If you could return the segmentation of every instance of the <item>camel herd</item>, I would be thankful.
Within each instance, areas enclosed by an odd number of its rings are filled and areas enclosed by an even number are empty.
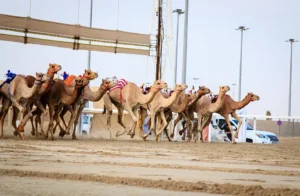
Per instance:
[[[187,131],[186,135],[189,142],[193,137],[196,143],[200,138],[203,142],[202,131],[209,124],[213,113],[218,113],[223,116],[228,124],[230,123],[229,119],[229,115],[238,120],[239,124],[237,131],[231,142],[235,143],[235,137],[237,138],[242,121],[237,115],[235,111],[244,107],[252,101],[260,100],[258,96],[252,93],[248,93],[242,101],[236,102],[226,93],[230,90],[229,86],[220,86],[218,96],[213,98],[205,95],[212,93],[206,86],[200,86],[196,92],[192,93],[184,93],[188,86],[184,84],[177,84],[172,93],[168,93],[161,91],[168,86],[165,82],[158,80],[154,82],[151,88],[146,89],[139,87],[134,83],[123,80],[103,79],[97,91],[93,92],[89,87],[89,81],[98,77],[98,74],[90,70],[85,70],[83,76],[77,76],[71,75],[65,80],[54,78],[55,74],[60,71],[62,67],[57,64],[49,64],[46,74],[37,72],[35,77],[31,76],[16,75],[0,85],[0,101],[2,98],[2,106],[0,114],[0,138],[3,138],[3,128],[4,120],[8,112],[9,107],[12,106],[13,112],[12,125],[15,129],[14,134],[19,135],[20,139],[24,139],[24,127],[29,119],[32,125],[32,130],[31,134],[37,137],[41,135],[47,139],[50,132],[50,139],[53,140],[56,128],[59,127],[60,131],[59,136],[69,135],[73,126],[72,138],[76,140],[76,126],[83,109],[88,101],[96,102],[103,98],[105,107],[104,112],[108,113],[107,124],[110,134],[110,139],[112,139],[111,128],[112,104],[114,104],[118,110],[118,122],[125,130],[116,134],[117,137],[126,133],[132,138],[134,137],[136,128],[138,127],[140,137],[146,140],[152,131],[156,137],[157,142],[161,134],[164,130],[169,141],[171,141],[174,136],[175,127],[170,135],[165,129],[172,119],[172,112],[179,113],[175,122],[175,126],[182,118],[185,123],[185,127]],[[126,127],[123,122],[123,113],[125,109],[133,119],[133,125]],[[143,128],[143,122],[150,112],[150,119],[148,123],[150,130],[144,135]],[[44,118],[49,114],[49,124],[46,133],[44,131]],[[72,113],[67,124],[64,119],[64,115],[68,112]],[[21,117],[21,121],[17,128],[16,122],[20,112]],[[198,117],[197,123],[194,123],[194,112]],[[49,112],[45,109],[48,105]],[[231,132],[233,131],[230,125],[229,127]],[[36,107],[35,111],[33,108],[34,104]]]

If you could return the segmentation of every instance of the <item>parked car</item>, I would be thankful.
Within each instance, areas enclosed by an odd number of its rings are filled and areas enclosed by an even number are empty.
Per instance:
[[[279,143],[279,139],[278,139],[277,135],[271,132],[264,131],[260,130],[256,130],[254,131],[253,127],[248,123],[247,122],[246,138],[246,142],[253,143],[271,144],[275,144]],[[221,130],[224,130],[227,135],[227,136],[231,142],[231,140],[232,136],[230,132],[229,128],[224,118],[220,116],[216,118],[216,123],[212,122],[214,121],[211,122],[214,128],[216,129],[216,126],[213,125],[217,125],[217,128]],[[234,131],[234,134],[237,129],[238,125],[238,121],[234,119],[230,119],[230,123]]]

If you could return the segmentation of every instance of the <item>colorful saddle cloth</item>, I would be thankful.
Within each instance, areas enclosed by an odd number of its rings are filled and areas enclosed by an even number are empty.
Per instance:
[[[73,81],[76,77],[75,75],[68,75],[68,76],[64,81],[64,82],[66,86],[70,86]]]
[[[120,79],[119,81],[118,79],[116,86],[110,89],[107,93],[108,94],[114,90],[118,89],[122,89],[120,91],[120,101],[122,105],[122,102],[126,102],[126,100],[124,100],[122,94],[122,90],[128,83],[129,82],[124,79]]]

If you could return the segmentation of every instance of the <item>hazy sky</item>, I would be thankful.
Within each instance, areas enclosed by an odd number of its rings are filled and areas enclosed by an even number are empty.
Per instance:
[[[193,78],[200,78],[197,85],[204,85],[210,88],[213,92],[217,94],[219,85],[230,85],[238,82],[240,42],[240,32],[234,30],[242,24],[251,29],[244,34],[242,97],[244,97],[248,91],[260,95],[261,101],[250,104],[247,108],[248,114],[265,114],[266,110],[270,110],[273,115],[287,115],[288,105],[289,63],[290,45],[284,41],[290,38],[300,39],[300,14],[299,10],[300,0],[190,0],[187,69],[187,84],[190,86],[194,84]],[[49,63],[58,63],[63,66],[63,70],[73,74],[82,74],[84,69],[87,65],[87,51],[75,51],[68,49],[36,45],[26,45],[18,43],[0,41],[0,79],[4,79],[4,74],[8,69],[21,74],[33,74],[37,71],[45,72]],[[92,58],[91,69],[99,72],[99,79],[92,82],[93,86],[99,85],[101,78],[115,75],[126,79],[140,85],[144,82],[154,82],[155,68],[152,57],[132,55],[92,52]],[[152,21],[153,0],[119,0],[120,4],[119,19],[119,30],[143,33],[149,34]],[[78,22],[78,1],[72,0],[32,0],[31,17],[41,19],[73,24]],[[117,29],[117,0],[94,0],[93,21],[93,27],[112,29]],[[297,87],[300,81],[299,75],[300,71],[300,43],[295,43],[294,48],[292,102],[292,115],[300,117],[300,103],[296,103],[300,98],[300,94]],[[0,13],[21,16],[27,16],[29,12],[29,0],[0,0]],[[80,8],[79,23],[87,27],[89,23],[89,0],[80,0]],[[182,41],[184,17],[181,15],[181,23],[178,65],[178,74],[181,73],[182,57]],[[184,0],[173,0],[173,9],[180,8],[184,9]],[[169,72],[164,78],[171,87],[173,75]],[[173,28],[175,36],[176,17],[173,17]],[[235,99],[238,95],[236,85],[235,92]],[[181,75],[178,76],[180,83]],[[165,69],[170,72],[170,68]],[[232,90],[228,93],[232,95]]]

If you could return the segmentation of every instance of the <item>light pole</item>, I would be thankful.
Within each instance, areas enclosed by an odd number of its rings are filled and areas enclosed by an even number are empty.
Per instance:
[[[237,29],[235,30],[240,30],[241,32],[241,42],[240,57],[240,62],[239,77],[239,92],[238,101],[241,101],[241,90],[242,74],[242,57],[243,41],[243,32],[247,30],[248,30],[250,29],[245,27],[245,26],[241,26]]]
[[[174,75],[174,88],[175,88],[177,81],[177,63],[178,59],[177,61],[178,57],[178,43],[179,27],[179,16],[184,13],[181,9],[176,9],[172,11],[174,12],[172,13],[177,13],[177,25],[176,40],[176,47],[175,60]]]
[[[182,79],[181,83],[185,84],[186,82],[186,72],[187,56],[187,52],[188,36],[188,22],[189,0],[185,0],[185,15],[184,32],[183,49],[183,54],[182,71]]]
[[[298,42],[298,40],[292,39],[288,39],[290,40],[286,40],[286,42],[290,42],[291,46],[290,51],[290,73],[289,88],[289,96],[288,111],[288,116],[291,116],[291,99],[292,83],[292,58],[293,48],[293,44],[294,42]]]
[[[193,90],[197,91],[198,89],[197,84],[198,86],[198,82],[196,82],[200,79],[198,78],[193,78],[194,82],[194,85],[195,89]]]
[[[235,88],[236,84],[234,82],[232,85],[233,92],[232,90],[233,94],[232,96],[233,100],[234,100],[235,93],[234,95],[235,92]]]

